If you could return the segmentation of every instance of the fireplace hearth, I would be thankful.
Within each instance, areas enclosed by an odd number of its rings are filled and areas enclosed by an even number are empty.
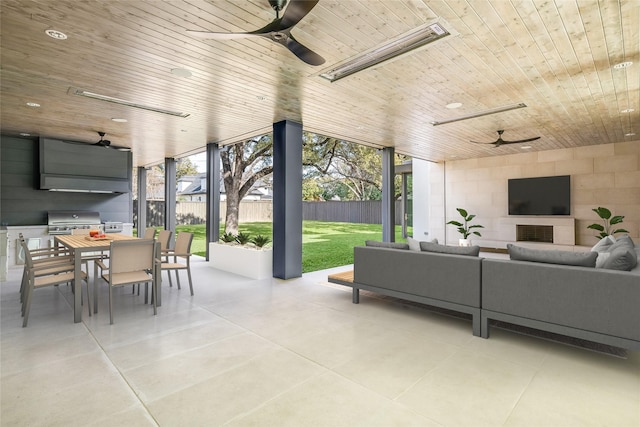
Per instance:
[[[545,225],[522,225],[518,224],[516,227],[516,241],[537,242],[550,243],[554,243],[553,234],[554,236],[553,226]]]

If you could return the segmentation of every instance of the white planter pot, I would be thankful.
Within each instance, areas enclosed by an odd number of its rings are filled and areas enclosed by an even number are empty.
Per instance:
[[[464,246],[466,247],[471,246],[471,241],[468,239],[459,239],[459,246]]]
[[[215,243],[209,243],[209,265],[214,268],[254,279],[263,279],[273,277],[273,252],[271,248],[263,249],[248,248],[244,246]]]

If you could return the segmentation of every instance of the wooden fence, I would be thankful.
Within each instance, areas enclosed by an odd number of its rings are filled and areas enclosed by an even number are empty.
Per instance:
[[[320,221],[377,224],[382,224],[381,201],[331,201],[319,202],[303,201],[303,220],[316,220]],[[242,201],[239,209],[240,215],[239,222],[271,222],[273,217],[272,201]],[[176,221],[178,225],[204,224],[206,220],[206,202],[178,201],[176,207]],[[164,225],[164,201],[147,201],[147,226],[159,227]],[[396,225],[401,224],[402,206],[401,201],[396,201],[395,207]],[[223,222],[226,210],[226,201],[220,201],[220,207],[221,217],[219,221]],[[134,200],[134,223],[137,223],[136,210],[137,212],[137,200]]]

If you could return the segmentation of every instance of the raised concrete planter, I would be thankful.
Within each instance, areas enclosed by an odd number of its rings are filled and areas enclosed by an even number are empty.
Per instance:
[[[264,249],[259,249],[237,245],[214,243],[209,243],[209,265],[214,268],[233,273],[254,279],[263,279],[273,277],[272,267],[273,253],[272,248]]]

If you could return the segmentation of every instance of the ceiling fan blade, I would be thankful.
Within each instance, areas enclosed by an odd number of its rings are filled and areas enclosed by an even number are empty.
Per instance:
[[[277,41],[291,51],[292,53],[307,64],[315,66],[323,64],[326,60],[324,58],[311,50],[300,43],[290,34],[286,39]]]
[[[283,28],[281,24],[282,18],[278,18],[263,27],[257,30],[249,32],[239,32],[225,33],[204,31],[192,30],[187,30],[188,33],[197,37],[205,39],[213,39],[224,40],[246,38],[258,36],[268,37],[271,38],[271,33],[281,31]]]
[[[539,137],[532,137],[534,138],[530,138],[521,140],[510,141],[502,140],[499,145],[510,144],[521,143],[530,142],[541,138]]]
[[[296,25],[301,20],[315,7],[319,0],[290,0],[289,4],[286,8],[280,22],[280,29],[288,29]]]
[[[469,141],[472,143],[486,145],[495,144],[498,142],[496,141],[487,143],[485,142]]]
[[[248,33],[222,33],[203,31],[187,30],[188,33],[199,38],[206,39],[210,39],[227,40],[234,39],[247,38],[257,36],[261,36],[262,34],[250,32]]]

